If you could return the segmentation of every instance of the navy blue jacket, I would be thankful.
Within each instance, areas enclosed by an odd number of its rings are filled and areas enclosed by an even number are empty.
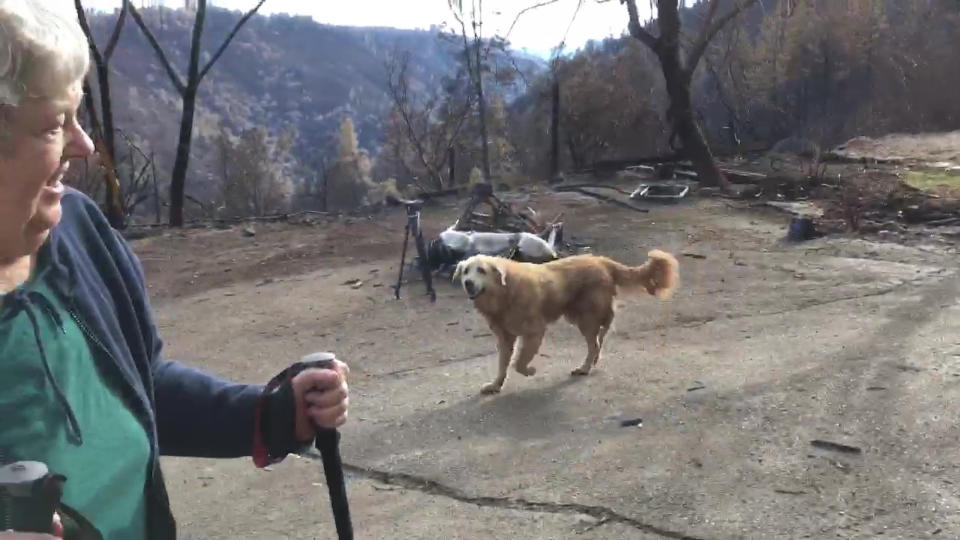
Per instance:
[[[120,234],[111,227],[96,204],[80,192],[70,189],[62,199],[63,219],[51,232],[47,254],[53,267],[67,290],[72,313],[90,339],[110,361],[108,367],[123,384],[125,397],[149,436],[153,451],[147,492],[149,502],[148,525],[151,539],[173,539],[177,534],[159,464],[159,455],[227,458],[251,456],[255,441],[255,419],[263,386],[242,384],[225,381],[193,368],[163,358],[163,343],[157,332],[140,263]]]

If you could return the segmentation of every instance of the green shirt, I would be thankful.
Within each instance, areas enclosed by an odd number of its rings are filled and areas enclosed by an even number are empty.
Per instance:
[[[0,306],[0,463],[22,460],[42,461],[53,471],[67,476],[62,500],[92,522],[107,539],[139,540],[146,538],[146,489],[151,452],[148,434],[122,398],[116,381],[105,369],[99,350],[89,341],[61,298],[48,283],[46,270],[42,266],[20,291],[30,294],[30,305],[23,305],[8,297]],[[35,317],[50,374],[46,372],[28,309]],[[75,416],[80,438],[71,429],[68,410]],[[63,397],[57,395],[54,385],[59,387]]]

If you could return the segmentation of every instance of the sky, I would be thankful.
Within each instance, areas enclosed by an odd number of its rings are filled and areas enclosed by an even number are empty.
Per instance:
[[[627,9],[617,0],[602,2],[595,0],[585,0],[575,19],[573,17],[579,0],[557,0],[555,3],[529,11],[518,20],[509,36],[509,40],[514,48],[544,57],[566,36],[567,52],[581,47],[589,40],[621,35],[627,29]],[[446,0],[267,0],[260,12],[265,14],[282,13],[309,15],[318,22],[337,25],[364,26],[384,26],[409,29],[426,29],[433,25],[454,23]],[[545,0],[483,0],[485,34],[505,34],[521,10]],[[245,11],[256,5],[256,0],[209,0],[208,5]],[[84,0],[83,5],[89,8],[110,10],[120,4],[120,0]],[[185,0],[160,0],[169,7],[182,7]],[[139,7],[144,0],[131,0]],[[469,7],[471,0],[464,0],[464,5]],[[646,2],[639,2],[641,10]]]

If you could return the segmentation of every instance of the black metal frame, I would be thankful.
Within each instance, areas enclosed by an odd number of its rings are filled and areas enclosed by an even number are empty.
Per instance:
[[[402,284],[406,252],[410,236],[413,235],[415,244],[419,257],[421,274],[426,285],[428,294],[432,302],[436,302],[436,294],[433,285],[427,250],[420,225],[420,212],[423,204],[423,200],[403,200],[398,201],[405,206],[407,214],[407,221],[405,227],[405,233],[398,278],[397,282],[394,288],[396,300],[400,298],[400,289]]]

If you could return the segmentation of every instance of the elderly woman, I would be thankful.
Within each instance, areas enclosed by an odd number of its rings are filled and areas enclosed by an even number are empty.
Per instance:
[[[176,535],[158,459],[160,455],[211,457],[253,456],[257,466],[275,462],[313,442],[317,426],[333,428],[345,422],[347,407],[346,365],[338,362],[335,370],[307,369],[287,378],[277,391],[266,392],[264,386],[232,383],[178,363],[164,360],[139,261],[91,200],[61,183],[71,161],[93,154],[91,141],[78,122],[77,111],[82,98],[81,82],[88,69],[88,46],[73,12],[47,0],[0,0],[0,465],[16,461],[42,461],[52,471],[67,476],[61,503],[76,514],[76,522],[97,528],[104,538],[141,539],[173,539]],[[0,532],[1,538],[37,538],[27,533]],[[0,511],[0,531],[11,529],[4,516]]]

